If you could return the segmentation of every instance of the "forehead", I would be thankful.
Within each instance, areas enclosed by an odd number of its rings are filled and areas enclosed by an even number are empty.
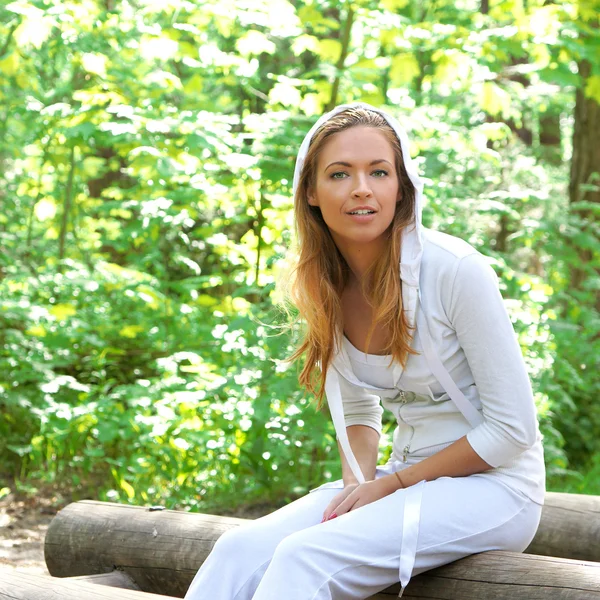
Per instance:
[[[375,159],[385,159],[393,163],[394,155],[393,148],[385,134],[379,129],[372,127],[356,126],[331,135],[324,144],[319,157],[319,163],[328,164],[324,161],[342,161],[351,163],[364,161],[369,162]]]

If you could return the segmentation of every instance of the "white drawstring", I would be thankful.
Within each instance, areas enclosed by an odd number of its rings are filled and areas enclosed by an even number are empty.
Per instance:
[[[343,406],[339,382],[339,377],[334,367],[330,366],[327,372],[325,383],[325,390],[331,415],[339,441],[347,461],[355,477],[360,484],[365,483],[365,478],[353,453],[348,439],[343,411]]]
[[[420,288],[418,289],[419,306],[417,312],[417,324],[425,356],[429,367],[443,388],[448,394],[461,413],[473,428],[482,423],[484,419],[481,414],[465,396],[458,387],[442,363],[435,350],[434,346],[426,318],[424,314]]]
[[[420,523],[420,517],[423,487],[426,480],[423,480],[405,489],[405,497],[401,549],[399,563],[399,576],[401,587],[398,597],[401,597],[411,578],[416,556],[417,547]]]

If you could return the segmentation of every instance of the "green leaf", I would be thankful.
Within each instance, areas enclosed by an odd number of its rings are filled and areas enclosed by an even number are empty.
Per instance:
[[[394,85],[399,86],[410,84],[420,73],[420,68],[418,62],[413,54],[404,53],[406,54],[395,55],[392,59],[389,76]]]
[[[320,46],[319,39],[313,35],[304,34],[297,37],[292,43],[291,49],[294,55],[297,56],[308,50],[314,54],[318,54],[320,50]]]
[[[135,338],[140,332],[144,331],[144,327],[139,325],[129,325],[124,327],[119,331],[119,335],[123,337],[131,338]]]
[[[269,40],[267,36],[261,32],[254,30],[250,30],[236,41],[236,47],[239,53],[243,56],[258,55],[262,53],[273,54],[276,50],[276,46],[273,42]]]
[[[108,59],[105,55],[97,53],[83,53],[81,56],[81,62],[85,71],[102,77],[106,77],[106,70]]]
[[[392,12],[396,12],[396,11],[406,7],[409,3],[409,0],[381,0],[381,4],[388,10]]]
[[[39,221],[51,220],[55,217],[57,210],[55,199],[51,197],[47,197],[42,199],[36,203],[34,209],[34,213],[36,217]]]
[[[124,490],[129,500],[133,499],[135,496],[135,490],[132,485],[131,485],[124,479],[120,479],[119,482],[120,487]]]
[[[58,321],[62,321],[76,314],[76,310],[74,306],[65,302],[64,304],[57,304],[51,307],[48,312],[54,316]]]
[[[16,52],[10,52],[3,57],[0,61],[0,72],[7,76],[11,76],[15,75],[18,71],[20,60],[20,55]]]
[[[585,96],[594,100],[600,104],[600,75],[591,75],[586,78],[585,84]]]
[[[493,82],[487,81],[482,84],[481,91],[478,95],[479,102],[483,110],[494,116],[502,113],[503,117],[507,119],[511,103],[511,98],[508,93]]]
[[[334,63],[338,61],[340,57],[342,48],[341,42],[337,40],[333,39],[323,39],[319,41],[319,46],[318,53],[321,59],[326,62]]]
[[[275,104],[279,103],[285,106],[297,106],[301,101],[301,95],[296,87],[287,82],[277,82],[273,88],[269,91],[269,99],[270,103]]]
[[[25,49],[30,46],[40,49],[47,39],[56,23],[54,18],[47,16],[42,16],[41,18],[35,17],[25,19],[17,28],[14,32],[13,36],[18,47]]]

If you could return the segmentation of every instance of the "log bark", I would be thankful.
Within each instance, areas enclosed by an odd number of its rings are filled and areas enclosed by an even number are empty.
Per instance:
[[[198,569],[208,555],[217,539],[228,529],[247,523],[246,519],[150,508],[93,501],[82,501],[70,504],[57,514],[49,526],[45,542],[46,564],[51,575],[59,577],[76,576],[110,572],[117,568],[125,572],[144,591],[183,597]],[[504,598],[534,600],[540,588],[540,599],[600,598],[600,497],[571,494],[548,493],[538,533],[525,554],[501,552],[485,553],[455,563],[420,575],[411,582],[402,598],[429,598],[466,599],[484,597],[488,600]],[[576,558],[589,561],[584,563],[562,558],[547,558],[549,554]],[[378,596],[385,599],[387,591],[400,589],[396,584]],[[433,577],[437,583],[424,585]],[[547,556],[535,557],[532,551]],[[452,579],[441,585],[443,578]]]
[[[510,600],[598,600],[600,596],[600,564],[596,563],[500,551],[492,551],[470,556],[450,564],[429,571],[412,578],[401,600]],[[371,600],[391,600],[391,594],[397,594],[401,587],[397,584],[374,596]]]
[[[600,600],[600,564],[500,551],[491,551],[465,558],[445,566],[430,570],[413,578],[403,594],[405,600],[499,600]],[[159,595],[125,589],[119,589],[82,581],[77,578],[59,578],[0,570],[0,600],[173,600],[172,596]],[[400,588],[398,583],[372,596],[368,600],[388,600],[395,599]]]
[[[44,550],[46,563],[50,574],[56,577],[69,577],[111,572],[116,568],[123,570],[144,591],[183,597],[196,572],[212,548],[216,540],[227,530],[248,521],[244,519],[168,510],[155,510],[143,507],[87,500],[71,503],[59,512],[51,522],[46,533]]]
[[[175,600],[171,597],[143,592],[100,585],[90,582],[56,578],[45,575],[39,575],[10,570],[0,569],[0,600]]]
[[[127,589],[140,591],[139,586],[134,582],[130,576],[121,571],[116,570],[109,573],[95,574],[65,578],[71,581],[79,581],[119,588],[123,589]]]
[[[525,552],[531,554],[590,561],[600,563],[600,496],[565,493],[547,492],[539,528],[534,539]]]

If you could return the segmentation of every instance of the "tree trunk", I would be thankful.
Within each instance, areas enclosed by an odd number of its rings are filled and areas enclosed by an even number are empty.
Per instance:
[[[346,19],[344,25],[341,42],[342,46],[336,69],[336,73],[332,88],[331,96],[325,112],[332,110],[338,103],[338,96],[341,77],[349,50],[354,13],[352,5],[348,4]]]
[[[569,200],[572,213],[580,217],[581,228],[593,236],[597,219],[591,209],[581,206],[579,202],[588,202],[600,205],[600,145],[598,141],[600,137],[600,105],[594,98],[586,97],[584,91],[588,79],[592,73],[592,64],[587,61],[580,61],[579,66],[579,72],[582,79],[581,84],[576,91],[576,97],[573,142],[573,153],[571,163],[569,190]],[[591,266],[593,255],[592,249],[579,247],[577,251],[581,267],[572,269],[571,274],[572,289],[581,290],[587,277],[600,274],[597,263],[594,271]],[[600,294],[596,301],[596,310],[600,310]]]
[[[70,164],[68,178],[66,186],[64,204],[59,237],[59,266],[58,268],[59,272],[62,270],[61,263],[65,253],[65,247],[66,233],[68,225],[68,220],[72,202],[73,187],[73,183],[75,167],[75,144],[71,148],[69,163]]]

